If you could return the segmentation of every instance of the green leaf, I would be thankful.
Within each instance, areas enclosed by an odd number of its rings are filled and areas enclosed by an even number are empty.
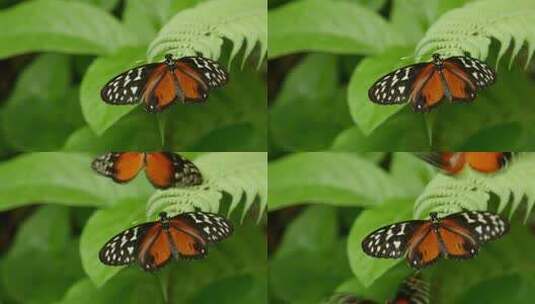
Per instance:
[[[134,43],[134,38],[118,21],[108,14],[90,5],[83,3],[54,0],[39,0],[19,4],[9,9],[0,12],[0,26],[3,30],[0,34],[0,58],[3,58],[23,53],[41,51],[49,51],[82,54],[106,54],[122,46]]]
[[[107,281],[117,274],[123,267],[110,267],[101,263],[98,257],[98,254],[103,245],[112,237],[121,231],[141,223],[146,222],[145,211],[145,200],[134,199],[124,200],[117,204],[113,207],[96,211],[88,220],[82,232],[80,239],[80,254],[84,270],[92,281],[97,287],[101,287]]]
[[[101,100],[100,93],[103,86],[111,79],[115,76],[137,65],[141,65],[144,60],[144,52],[145,48],[125,48],[114,54],[96,59],[88,69],[81,83],[80,96],[80,101],[83,115],[88,124],[97,135],[101,135],[121,118],[137,107],[134,105],[126,105],[116,106],[107,104]]]
[[[535,284],[532,282],[525,279],[518,275],[507,275],[484,281],[475,286],[471,287],[461,299],[458,303],[465,304],[498,304],[502,303],[521,304],[525,303],[535,297]]]
[[[316,51],[347,54],[376,54],[393,45],[403,44],[397,31],[378,14],[368,9],[351,2],[344,1],[330,2],[327,6],[324,2],[313,0],[295,1],[270,11],[268,19],[269,35],[269,59],[292,53],[307,51]]]
[[[425,187],[436,174],[436,171],[428,164],[411,153],[401,152],[393,153],[391,162],[390,171],[391,176],[396,179],[398,183],[408,190],[411,197],[416,197],[421,194]]]
[[[161,290],[156,276],[143,273],[135,269],[130,269],[122,272],[107,284],[98,288],[87,278],[83,279],[72,285],[59,304],[91,304],[95,303],[104,304],[110,304],[117,303],[117,298],[123,303],[147,303],[162,304],[166,303],[163,298]]]
[[[499,203],[498,212],[502,212],[506,207],[510,206],[510,217],[519,208],[521,204],[525,203],[525,218],[527,219],[535,203],[535,183],[535,153],[522,153],[514,158],[509,166],[501,172],[494,174],[487,174],[479,173],[468,166],[459,174],[454,177],[438,174],[426,187],[415,203],[415,216],[420,217],[425,216],[432,211],[448,214],[466,209],[473,210],[486,210],[492,194],[497,197]]]
[[[324,152],[322,153],[297,153],[271,163],[269,167],[269,209],[273,210],[304,202],[313,203],[321,203],[345,206],[373,206],[387,198],[405,196],[405,191],[396,184],[385,172],[369,161],[361,158],[355,154]]]
[[[72,133],[64,145],[63,150],[70,151],[91,151],[95,152],[124,151],[156,151],[162,149],[161,139],[158,127],[153,117],[142,112],[130,113],[128,116],[116,123],[114,127],[107,130],[99,137],[87,126],[81,128]]]
[[[511,64],[524,44],[528,47],[528,57],[526,67],[535,49],[535,32],[531,30],[531,25],[535,23],[535,2],[528,0],[513,0],[505,2],[498,0],[489,0],[470,3],[461,8],[452,10],[440,17],[426,33],[424,37],[418,44],[416,52],[417,57],[421,57],[427,54],[440,53],[445,56],[456,55],[462,55],[465,51],[477,58],[483,59],[487,58],[491,39],[496,39],[500,45],[498,60],[512,47]]]
[[[90,166],[92,158],[84,154],[44,152],[45,153],[28,153],[4,162],[0,166],[0,210],[6,210],[37,202],[43,202],[77,206],[105,206],[115,204],[117,200],[124,198],[147,198],[153,187],[143,178],[139,178],[127,185],[118,185],[95,173]]]
[[[311,206],[298,216],[288,227],[281,244],[270,264],[270,285],[272,293],[289,303],[317,303],[327,295],[343,280],[349,275],[347,261],[342,247],[346,244],[337,238],[338,226],[336,215],[336,209],[330,206]]]
[[[403,58],[411,54],[410,49],[402,48],[390,49],[385,53],[364,59],[355,70],[351,78],[348,88],[348,102],[351,115],[354,121],[360,128],[365,135],[369,135],[374,130],[386,121],[390,117],[402,109],[406,105],[379,105],[370,101],[368,97],[368,91],[375,81],[384,75],[402,66],[411,64],[413,62],[402,61]],[[414,116],[420,117],[422,113],[413,113]]]
[[[365,287],[369,287],[379,278],[403,259],[383,259],[373,258],[365,254],[362,250],[361,243],[365,236],[382,226],[401,221],[412,219],[412,201],[404,200],[392,200],[386,202],[375,208],[367,210],[361,213],[354,223],[348,237],[347,252],[351,268],[354,274]]]
[[[244,48],[244,62],[258,43],[260,50],[259,63],[265,55],[267,48],[267,17],[267,0],[220,0],[204,2],[190,9],[181,11],[174,16],[160,31],[149,47],[148,56],[151,59],[170,53],[180,57],[188,55],[194,55],[198,51],[206,57],[217,59],[220,55],[223,39],[227,39],[233,45],[230,57],[231,61],[239,51]]]
[[[345,102],[345,91],[338,89],[336,59],[333,55],[314,54],[307,57],[295,68],[289,74],[278,97],[270,111],[270,118],[271,134],[275,141],[284,148],[291,151],[314,151],[327,148],[340,131],[351,124],[351,120],[348,114],[347,104]]]
[[[15,244],[6,255],[2,267],[1,278],[8,295],[22,303],[50,303],[58,300],[67,289],[73,280],[77,280],[83,276],[77,251],[77,242],[70,239],[70,233],[68,213],[68,209],[58,206],[47,206],[38,209],[29,219],[24,222],[16,236]]]
[[[192,210],[199,208],[205,211],[218,212],[223,194],[224,193],[231,197],[229,216],[239,205],[243,204],[242,220],[255,203],[259,203],[258,221],[261,217],[267,205],[267,152],[221,152],[219,153],[206,153],[197,158],[195,163],[202,172],[204,180],[203,184],[196,187],[178,188],[155,192],[148,202],[147,215],[155,215],[164,210],[174,214]]]

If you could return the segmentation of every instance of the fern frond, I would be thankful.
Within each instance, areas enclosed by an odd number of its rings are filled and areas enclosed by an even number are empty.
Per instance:
[[[204,154],[194,161],[200,169],[204,178],[203,184],[194,187],[180,188],[158,191],[148,200],[147,216],[151,218],[160,211],[164,210],[173,214],[191,211],[197,208],[209,212],[218,212],[223,198],[223,192],[231,197],[230,207],[228,212],[229,216],[237,207],[240,203],[244,203],[242,218],[243,219],[254,203],[258,201],[260,209],[257,219],[261,218],[267,204],[267,154],[263,152],[235,152],[231,153],[212,153]]]
[[[260,49],[259,65],[267,52],[267,0],[220,0],[205,2],[193,8],[180,11],[162,28],[150,45],[148,51],[148,56],[150,60],[167,53],[173,54],[180,57],[188,55],[195,55],[198,51],[205,56],[215,59],[219,58],[224,37],[234,44],[230,56],[230,62],[244,46],[243,62],[258,44]]]
[[[422,56],[433,53],[439,53],[445,56],[458,55],[468,52],[474,57],[485,59],[488,54],[488,50],[492,37],[500,43],[498,61],[513,44],[511,63],[525,44],[528,50],[527,66],[535,49],[535,31],[533,27],[535,23],[535,1],[529,0],[489,0],[470,3],[461,8],[455,9],[445,14],[435,23],[431,26],[417,46],[416,56],[419,60]]]
[[[447,214],[460,211],[464,209],[477,210],[486,210],[489,201],[494,194],[499,201],[498,212],[502,212],[510,203],[510,217],[516,211],[522,202],[526,202],[526,219],[535,204],[535,153],[523,153],[515,156],[510,165],[502,172],[489,175],[479,173],[467,167],[461,174],[454,176],[439,174],[430,182],[416,201],[414,213],[417,218],[427,217],[428,213],[433,211],[443,214]]]

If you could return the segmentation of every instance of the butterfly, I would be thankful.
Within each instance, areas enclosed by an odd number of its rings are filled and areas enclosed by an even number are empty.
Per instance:
[[[135,178],[140,171],[144,168],[147,177],[154,187],[162,189],[179,186],[188,186],[199,185],[204,181],[198,168],[190,161],[175,153],[167,152],[110,152],[96,158],[92,163],[92,167],[97,173],[111,178],[116,182],[121,183],[125,183]]]
[[[432,152],[430,153],[416,153],[420,158],[432,165],[440,169],[446,173],[454,175],[460,172],[467,164],[474,170],[484,173],[494,173],[506,167],[512,156],[512,153],[506,152]]]
[[[203,258],[207,253],[206,245],[218,242],[230,236],[233,231],[231,222],[216,214],[201,212],[195,212],[183,213],[169,218],[166,213],[162,212],[158,221],[140,224],[123,231],[111,238],[102,248],[99,253],[99,259],[103,264],[113,266],[127,265],[135,263],[139,264],[144,271],[154,271],[166,265],[171,259],[196,259]]]
[[[385,105],[405,103],[408,99],[415,111],[428,111],[445,97],[452,101],[471,101],[475,99],[478,91],[494,83],[496,79],[496,72],[483,62],[468,56],[462,56],[450,57],[443,60],[439,54],[433,54],[433,61],[405,66],[382,77],[371,86],[368,92],[369,98],[372,102]]]
[[[204,102],[210,89],[225,85],[228,81],[229,75],[217,62],[200,56],[186,57],[174,60],[172,55],[166,54],[164,62],[147,64],[133,68],[111,79],[101,90],[101,97],[106,103],[114,105],[136,104],[141,100],[148,112],[159,112],[174,103],[177,99],[183,102]]]
[[[481,245],[488,241],[497,239],[504,235],[509,229],[509,223],[499,216],[490,212],[482,211],[464,211],[449,215],[443,218],[439,218],[436,213],[430,213],[431,220],[414,220],[396,223],[379,228],[364,238],[361,245],[364,252],[369,256],[381,258],[398,258],[405,255],[408,264],[417,269],[427,266],[437,261],[441,256],[462,259],[473,258],[478,252]]]
[[[387,304],[430,304],[429,285],[427,281],[423,280],[419,274],[413,274],[405,279],[400,285],[394,298],[394,299],[386,301]],[[349,293],[340,293],[335,295],[326,303],[331,304],[379,304],[375,301],[361,298]]]

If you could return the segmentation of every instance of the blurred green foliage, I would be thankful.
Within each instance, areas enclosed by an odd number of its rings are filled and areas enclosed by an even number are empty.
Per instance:
[[[535,2],[528,0],[487,0],[479,1],[453,0],[334,1],[295,0],[291,1],[275,1],[270,7],[268,23],[270,69],[277,72],[269,77],[273,84],[270,88],[270,148],[273,152],[334,150],[339,151],[408,151],[441,150],[457,151],[465,149],[484,150],[532,150],[535,144],[531,123],[535,110],[535,104],[531,101],[535,92],[532,56],[535,48],[535,35],[531,29],[535,23]],[[402,66],[428,60],[434,51],[447,56],[468,52],[497,69],[497,83],[481,92],[472,104],[452,104],[446,101],[429,113],[415,113],[406,104],[385,106],[372,103],[368,98],[368,89],[379,77]]]
[[[0,76],[0,80],[8,91],[1,94],[5,99],[0,101],[0,152],[5,155],[11,151],[58,151],[149,150],[266,151],[266,91],[263,79],[266,69],[263,63],[267,47],[265,0],[226,0],[216,1],[194,0],[156,0],[100,1],[35,0],[12,3],[0,11],[0,57],[9,69]],[[166,52],[178,57],[198,53],[217,60],[229,69],[231,81],[227,86],[213,91],[205,104],[187,105],[179,102],[164,112],[157,114],[146,113],[140,106],[111,106],[100,99],[100,89],[111,78],[127,69],[147,62],[160,60]],[[179,22],[189,22],[187,28]]]
[[[42,152],[23,154],[0,161],[0,217],[7,220],[1,226],[17,225],[14,237],[9,230],[0,232],[0,303],[54,303],[189,303],[267,303],[267,248],[265,232],[265,207],[267,203],[267,154],[263,152],[207,153],[185,153],[185,157],[194,158],[206,181],[200,186],[156,191],[142,174],[128,184],[118,184],[92,171],[90,165],[94,155],[70,152]],[[108,267],[99,262],[98,253],[104,243],[119,232],[136,224],[154,220],[158,211],[165,210],[173,214],[197,209],[226,215],[234,222],[235,231],[229,239],[209,248],[206,259],[188,261],[182,260],[172,262],[161,270],[153,273],[144,272],[136,265],[128,267]],[[16,216],[22,212],[30,216]]]
[[[382,303],[387,299],[392,299],[400,282],[413,271],[403,259],[380,259],[369,257],[362,251],[361,242],[366,235],[384,225],[416,218],[426,218],[429,211],[454,212],[461,202],[463,208],[498,211],[511,220],[511,230],[502,239],[483,245],[477,257],[464,261],[443,259],[436,264],[421,270],[421,274],[431,283],[431,303],[528,303],[532,302],[535,279],[535,263],[532,257],[535,235],[530,227],[535,219],[531,213],[535,195],[532,184],[535,179],[535,153],[518,153],[504,171],[491,175],[481,174],[467,168],[455,177],[443,175],[410,153],[399,152],[390,154],[366,155],[355,153],[301,152],[274,159],[269,164],[270,225],[282,226],[280,239],[272,244],[269,265],[270,299],[272,303],[322,303],[336,292],[347,292]],[[454,191],[463,188],[467,191]]]

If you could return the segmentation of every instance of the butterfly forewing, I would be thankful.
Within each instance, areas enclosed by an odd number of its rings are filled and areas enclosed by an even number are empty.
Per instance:
[[[416,77],[422,69],[431,63],[421,63],[403,67],[388,74],[382,77],[372,85],[368,92],[369,99],[375,103],[384,104],[398,104],[406,102],[410,94],[413,83]]]
[[[371,256],[377,257],[394,258],[403,256],[410,240],[418,227],[427,221],[413,220],[415,221],[410,221],[402,222],[382,227],[366,236],[362,242],[362,248],[365,253]]]
[[[116,76],[107,83],[101,90],[101,98],[107,103],[120,105],[123,104],[132,104],[138,102],[143,91],[148,77],[159,64],[157,62],[136,67]]]
[[[178,60],[179,63],[184,63],[190,67],[200,75],[208,87],[213,88],[225,85],[228,81],[229,76],[225,69],[220,66],[220,64],[210,59],[198,56],[193,56],[191,57],[185,57]],[[180,64],[176,66],[180,69]]]
[[[143,239],[149,229],[152,225],[152,223],[147,223],[138,225],[123,231],[112,238],[103,246],[99,253],[99,258],[101,262],[107,265],[126,265],[135,262],[137,258],[137,250],[139,242]]]
[[[484,243],[488,241],[497,239],[504,235],[509,229],[509,223],[503,219],[498,215],[484,211],[465,211],[445,217],[443,221],[445,225],[460,226],[470,230],[480,244]]]
[[[216,214],[201,212],[192,212],[178,215],[172,219],[173,226],[176,228],[187,232],[186,229],[194,229],[206,243],[211,243],[220,241],[226,238],[232,234],[233,230],[232,224],[226,219]]]
[[[144,165],[144,153],[138,152],[110,152],[96,158],[92,163],[92,168],[98,173],[111,178],[115,181],[121,183],[127,182],[135,178]]]
[[[494,83],[496,79],[496,75],[495,71],[483,62],[477,59],[467,56],[459,56],[455,57],[451,57],[447,59],[447,62],[451,62],[461,67],[461,69],[473,79],[478,88],[483,88],[488,86]]]

